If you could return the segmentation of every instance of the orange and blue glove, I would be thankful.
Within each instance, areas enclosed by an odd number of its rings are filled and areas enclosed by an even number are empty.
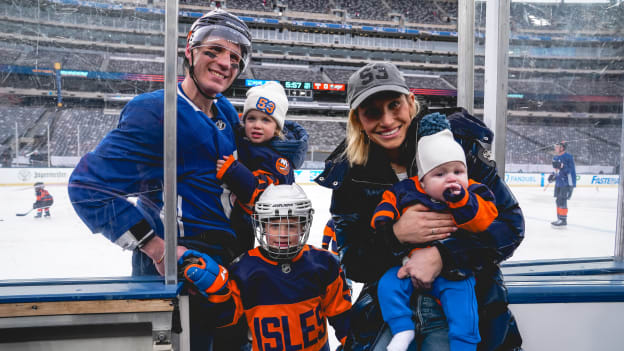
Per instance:
[[[210,297],[215,294],[219,295],[227,292],[228,272],[225,268],[219,265],[209,256],[203,253],[193,250],[187,250],[178,261],[180,276],[197,288],[200,293],[206,297]]]

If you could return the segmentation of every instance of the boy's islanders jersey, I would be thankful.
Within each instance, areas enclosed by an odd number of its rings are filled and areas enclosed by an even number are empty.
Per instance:
[[[236,307],[230,322],[234,323],[244,314],[253,337],[253,349],[257,351],[276,350],[297,350],[302,351],[329,350],[327,331],[327,318],[336,331],[336,337],[344,344],[349,324],[349,316],[351,305],[351,296],[339,263],[335,255],[325,250],[306,245],[294,260],[287,263],[280,263],[270,260],[263,256],[259,248],[252,249],[234,261],[228,270],[233,279],[228,283],[233,301]]]

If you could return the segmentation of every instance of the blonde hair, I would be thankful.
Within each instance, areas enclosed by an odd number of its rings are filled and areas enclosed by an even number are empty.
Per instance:
[[[348,160],[350,165],[366,165],[368,160],[370,145],[370,141],[364,130],[357,113],[357,108],[350,110],[347,123],[346,132],[346,148],[343,154]],[[409,105],[410,118],[412,119],[417,115],[420,110],[420,105],[416,99],[410,97],[414,97],[413,93],[408,94],[402,94],[406,99]]]

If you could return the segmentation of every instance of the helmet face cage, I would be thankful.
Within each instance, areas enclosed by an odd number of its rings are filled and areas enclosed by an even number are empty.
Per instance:
[[[278,260],[290,260],[296,256],[307,242],[314,212],[310,201],[298,184],[290,185],[270,185],[255,204],[255,210],[252,218],[255,234],[260,246],[264,249],[271,259]]]
[[[202,46],[211,46],[210,42],[221,39],[230,42],[239,46],[240,52],[234,53],[240,57],[239,68],[239,74],[243,73],[249,63],[251,50],[251,35],[246,24],[237,17],[229,13],[222,10],[216,10],[208,13],[193,23],[187,37],[187,48],[192,49]]]
[[[290,215],[282,216],[272,216],[254,215],[254,228],[257,239],[261,246],[268,254],[270,258],[277,260],[289,260],[295,257],[301,250],[308,240],[312,215],[312,209],[306,216],[294,216]]]

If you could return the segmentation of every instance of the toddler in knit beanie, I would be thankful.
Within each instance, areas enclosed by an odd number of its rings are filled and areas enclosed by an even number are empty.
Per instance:
[[[253,143],[259,143],[270,140],[273,136],[279,136],[284,127],[285,120],[288,109],[288,100],[283,87],[278,82],[270,81],[263,85],[253,87],[247,91],[247,97],[244,104],[244,108],[242,116],[242,120],[245,127],[245,134]],[[268,122],[268,118],[275,122],[275,126],[267,126],[261,121]],[[265,134],[260,129],[260,125],[265,125]],[[258,123],[255,129],[249,124]],[[273,130],[274,134],[267,133]]]

